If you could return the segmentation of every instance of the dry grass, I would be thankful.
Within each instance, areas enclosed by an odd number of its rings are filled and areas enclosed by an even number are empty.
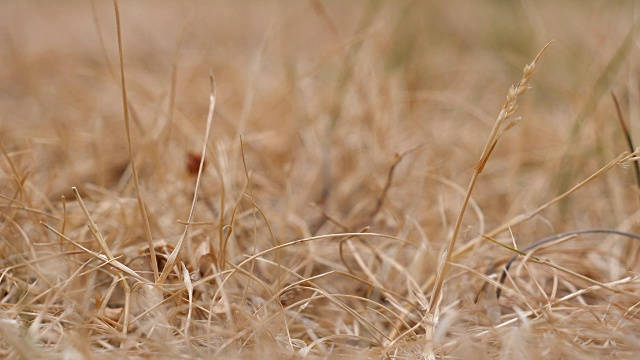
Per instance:
[[[120,49],[113,2],[101,0],[53,2],[32,0],[0,2],[0,319],[0,357],[9,358],[362,358],[636,358],[640,352],[640,326],[638,197],[633,136],[640,133],[639,53],[634,1],[413,2],[409,1],[154,2],[120,1]],[[556,39],[533,68],[527,66],[550,39]]]

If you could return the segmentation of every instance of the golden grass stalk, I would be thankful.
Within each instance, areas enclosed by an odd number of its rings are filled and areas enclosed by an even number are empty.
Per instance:
[[[431,316],[435,316],[435,311],[440,299],[443,285],[461,226],[465,212],[475,185],[499,139],[504,133],[517,124],[518,118],[507,123],[511,116],[517,109],[517,103],[518,97],[524,94],[529,88],[529,82],[535,68],[537,62],[542,54],[551,42],[548,42],[537,55],[531,64],[524,66],[523,75],[518,84],[510,88],[505,102],[495,122],[478,162],[474,168],[472,177],[468,186],[467,192],[457,219],[452,237],[443,255],[437,272],[436,279],[432,292],[430,308],[428,312]]]
[[[114,7],[116,19],[120,68],[123,106],[125,125],[128,147],[132,173],[137,196],[139,210],[142,218],[144,231],[149,248],[151,265],[154,275],[154,279],[158,281],[158,268],[148,215],[147,216],[146,207],[141,193],[137,170],[135,163],[131,138],[129,112],[124,66],[122,40],[118,0],[114,0]]]

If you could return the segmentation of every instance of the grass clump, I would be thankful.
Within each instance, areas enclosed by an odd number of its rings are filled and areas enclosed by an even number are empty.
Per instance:
[[[0,68],[0,356],[6,358],[486,358],[634,358],[638,353],[638,224],[637,152],[633,146],[638,98],[635,82],[633,2],[585,5],[581,2],[459,5],[454,2],[337,2],[315,1],[290,3],[157,3],[115,2],[7,3],[0,5],[4,26]],[[495,122],[490,115],[503,100],[503,90],[528,62],[520,81],[511,88]],[[540,61],[540,50],[551,37],[556,39]]]

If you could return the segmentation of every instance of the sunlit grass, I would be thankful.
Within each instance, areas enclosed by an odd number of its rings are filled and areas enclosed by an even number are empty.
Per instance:
[[[408,2],[310,0],[306,2],[119,2],[119,25],[113,1],[7,2],[0,4],[0,53],[0,355],[7,358],[222,358],[366,357],[377,358],[634,358],[638,351],[638,193],[633,145],[640,111],[634,2]],[[531,67],[535,55],[553,38],[553,42]]]

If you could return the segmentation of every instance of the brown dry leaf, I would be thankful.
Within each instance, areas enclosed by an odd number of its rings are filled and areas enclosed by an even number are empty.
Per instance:
[[[198,262],[199,266],[199,272],[202,278],[210,275],[213,273],[213,269],[212,265],[215,265],[217,260],[215,254],[211,252],[201,255]]]

